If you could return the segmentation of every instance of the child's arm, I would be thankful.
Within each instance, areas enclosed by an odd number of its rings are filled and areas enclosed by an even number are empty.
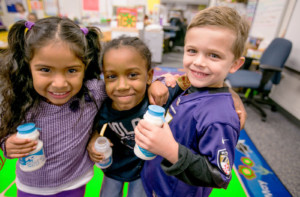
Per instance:
[[[244,128],[246,119],[247,117],[247,113],[245,109],[242,101],[239,96],[235,91],[230,88],[229,89],[229,90],[232,96],[232,98],[234,102],[234,106],[237,114],[238,114],[240,121],[240,129],[242,130]]]
[[[155,82],[152,82],[148,89],[148,93],[149,103],[154,105],[158,105],[162,106],[162,105],[166,104],[167,101],[169,96],[169,92],[168,89],[162,82],[158,81],[153,81]]]
[[[161,163],[161,167],[166,174],[170,176],[174,176],[180,180],[191,185],[198,186],[206,187],[221,188],[227,188],[228,183],[223,180],[219,168],[211,164],[206,156],[200,154],[196,154],[186,147],[180,144],[179,143],[178,154],[178,161],[174,164],[165,159],[163,159]],[[231,179],[229,177],[228,181]]]
[[[27,156],[32,151],[36,149],[37,141],[35,141],[28,139],[22,139],[17,137],[16,133],[7,138],[7,139],[4,143],[6,155],[9,158],[19,158]]]
[[[95,142],[98,137],[99,137],[99,133],[96,131],[94,131],[87,147],[88,153],[92,161],[96,162],[97,163],[101,161],[103,158],[104,160],[104,154],[102,153],[97,152],[94,147]]]
[[[148,95],[150,104],[159,105],[161,106],[167,103],[169,96],[169,94],[168,87],[175,88],[177,79],[179,78],[179,75],[173,75],[169,73],[162,75],[153,82],[151,84],[148,89]]]

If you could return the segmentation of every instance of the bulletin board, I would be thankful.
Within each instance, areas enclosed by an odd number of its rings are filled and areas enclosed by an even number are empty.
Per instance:
[[[118,27],[132,28],[136,28],[137,16],[138,15],[137,10],[136,8],[131,8],[117,7],[116,9],[116,13],[117,17]]]
[[[114,6],[113,9],[113,19],[111,23],[111,27],[114,28],[120,28],[131,29],[140,30],[144,28],[144,20],[145,10],[145,6],[136,6],[132,7],[120,6]]]
[[[277,37],[279,32],[284,14],[287,6],[288,0],[259,0],[258,3],[255,14],[253,22],[251,27],[250,36],[263,38],[263,41],[260,46],[262,48],[266,48],[269,43],[276,37]]]
[[[285,38],[291,41],[293,45],[292,46],[292,50],[290,55],[286,63],[286,66],[295,70],[298,72],[300,72],[300,55],[299,57],[300,51],[300,33],[299,35],[300,29],[299,25],[300,13],[300,2],[296,0],[296,4],[287,29],[286,33]]]

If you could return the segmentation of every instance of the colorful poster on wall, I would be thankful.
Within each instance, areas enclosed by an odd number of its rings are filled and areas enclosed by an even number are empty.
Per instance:
[[[135,28],[136,28],[136,24],[137,20],[138,12],[136,8],[126,8],[118,7],[116,11],[118,26],[118,27]]]
[[[83,0],[83,10],[88,11],[99,11],[99,0]]]
[[[6,5],[7,7],[7,11],[10,12],[16,13],[17,12],[15,6],[16,3],[23,3],[22,0],[5,0]]]

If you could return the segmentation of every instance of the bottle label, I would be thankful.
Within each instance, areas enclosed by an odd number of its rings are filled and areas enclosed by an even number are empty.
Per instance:
[[[100,168],[104,168],[110,166],[112,163],[112,158],[110,155],[110,157],[106,159],[101,162],[97,163],[97,164]]]
[[[44,165],[46,159],[45,158],[43,148],[41,150],[33,154],[31,154],[25,157],[19,158],[20,168],[24,171],[30,171],[32,169],[36,169]]]
[[[139,149],[142,153],[143,154],[147,157],[153,157],[156,155],[144,149],[139,146],[138,147]]]

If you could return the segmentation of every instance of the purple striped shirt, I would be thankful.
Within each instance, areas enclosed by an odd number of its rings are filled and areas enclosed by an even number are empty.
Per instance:
[[[72,111],[69,106],[75,100],[79,98],[73,98],[62,106],[53,105],[42,101],[38,109],[38,113],[34,120],[37,127],[41,128],[40,133],[40,140],[42,140],[45,154],[47,160],[43,167],[33,172],[23,172],[19,167],[18,162],[16,173],[19,180],[22,184],[34,187],[56,187],[74,180],[84,174],[93,167],[94,163],[90,159],[86,147],[91,133],[94,118],[98,111],[94,102],[86,102],[75,112]],[[99,109],[106,96],[104,82],[97,80],[90,80],[85,84],[93,96]],[[27,119],[31,113],[29,112],[26,117]]]

